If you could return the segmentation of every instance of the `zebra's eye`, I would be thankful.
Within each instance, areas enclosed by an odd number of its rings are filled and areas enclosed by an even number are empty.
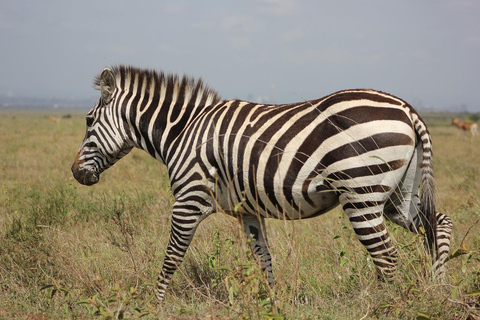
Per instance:
[[[94,118],[90,116],[87,116],[86,119],[86,123],[87,127],[89,127],[93,124],[94,120]]]

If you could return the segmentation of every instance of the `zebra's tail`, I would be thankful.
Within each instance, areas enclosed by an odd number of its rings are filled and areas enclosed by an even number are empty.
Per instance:
[[[414,121],[416,132],[422,144],[423,154],[421,165],[422,176],[420,183],[420,188],[421,192],[420,197],[420,208],[421,220],[423,227],[425,230],[426,244],[431,253],[434,254],[436,246],[436,237],[437,221],[435,203],[436,199],[435,190],[435,183],[433,175],[433,161],[432,153],[433,155],[431,138],[429,132],[420,116],[416,115],[417,117]]]

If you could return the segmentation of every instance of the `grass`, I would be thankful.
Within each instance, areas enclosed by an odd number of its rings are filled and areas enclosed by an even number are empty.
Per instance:
[[[72,178],[70,167],[84,134],[84,114],[58,111],[0,110],[0,298],[0,318],[39,319],[87,318],[238,319],[397,319],[480,319],[480,204],[478,193],[480,186],[480,141],[459,136],[446,117],[432,117],[431,127],[434,143],[435,174],[438,192],[438,207],[453,219],[452,259],[447,263],[448,272],[445,285],[431,282],[426,275],[429,263],[424,254],[421,239],[392,224],[387,225],[400,251],[399,273],[394,283],[378,283],[368,255],[357,240],[345,215],[338,209],[318,218],[292,222],[267,220],[267,230],[271,247],[276,285],[274,292],[265,287],[263,276],[252,256],[240,225],[234,218],[221,214],[213,215],[201,224],[182,266],[175,274],[163,305],[156,305],[153,293],[154,282],[160,269],[169,235],[172,200],[165,168],[141,151],[136,150],[102,175],[100,183],[92,187],[81,186]],[[58,123],[48,121],[47,114],[62,118]]]

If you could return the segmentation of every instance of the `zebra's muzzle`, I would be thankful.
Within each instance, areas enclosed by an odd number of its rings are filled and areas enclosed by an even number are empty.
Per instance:
[[[78,169],[78,167],[74,164],[72,167],[72,172],[75,179],[80,183],[84,185],[90,186],[97,183],[99,180],[99,174],[93,171],[89,170],[84,170]]]
[[[71,168],[71,170],[75,179],[80,183],[84,185],[90,186],[97,183],[99,180],[99,174],[97,171],[85,168],[84,163],[84,161],[80,159],[81,155],[80,151],[77,155]]]

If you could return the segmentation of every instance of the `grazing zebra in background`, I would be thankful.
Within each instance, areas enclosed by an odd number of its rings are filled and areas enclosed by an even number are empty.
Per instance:
[[[457,128],[466,132],[466,131],[470,131],[470,132],[473,138],[474,137],[478,134],[477,129],[478,131],[478,127],[477,123],[468,121],[463,121],[457,118],[453,118],[452,121],[452,125],[456,126]]]
[[[73,176],[82,184],[91,185],[99,182],[99,175],[136,147],[142,149],[166,165],[174,198],[170,235],[163,266],[157,282],[157,299],[163,300],[168,283],[181,262],[199,223],[212,213],[220,211],[239,217],[270,286],[274,283],[263,218],[304,219],[321,215],[340,204],[348,217],[358,238],[370,254],[380,277],[390,279],[396,270],[397,252],[385,226],[384,217],[413,232],[425,234],[427,247],[433,256],[433,273],[441,277],[445,273],[444,263],[450,248],[451,219],[435,210],[435,193],[432,166],[432,146],[430,136],[425,124],[415,110],[405,102],[388,94],[371,90],[350,90],[338,92],[320,99],[287,105],[265,105],[236,100],[222,101],[216,92],[198,80],[124,66],[104,70],[94,81],[102,96],[86,117],[87,132],[72,167]]]

